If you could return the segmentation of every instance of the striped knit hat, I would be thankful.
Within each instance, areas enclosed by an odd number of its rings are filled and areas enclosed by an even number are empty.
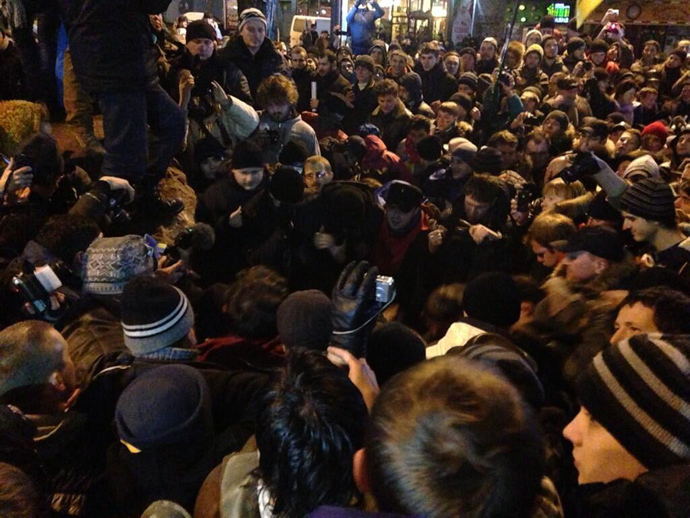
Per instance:
[[[121,299],[121,320],[125,344],[134,356],[142,356],[170,346],[185,336],[194,325],[194,315],[190,304],[186,296],[178,289],[158,279],[151,277],[138,277],[127,283],[123,291]]]
[[[649,470],[690,461],[690,336],[663,336],[656,334],[635,336],[608,348],[597,355],[578,380],[577,387],[581,402],[596,420]]]
[[[662,180],[650,178],[643,178],[629,187],[620,199],[620,204],[621,210],[650,221],[671,222],[675,220],[675,208],[674,203],[675,199],[670,186]]]

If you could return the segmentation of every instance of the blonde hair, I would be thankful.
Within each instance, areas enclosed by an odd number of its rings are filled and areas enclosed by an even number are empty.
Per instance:
[[[321,156],[311,156],[305,160],[304,165],[304,169],[310,166],[321,166],[329,172],[332,172],[331,164],[325,157]]]
[[[543,188],[542,195],[545,196],[552,194],[561,198],[564,200],[568,200],[573,199],[586,193],[586,191],[582,183],[578,181],[569,184],[564,182],[562,178],[555,178],[547,183]]]

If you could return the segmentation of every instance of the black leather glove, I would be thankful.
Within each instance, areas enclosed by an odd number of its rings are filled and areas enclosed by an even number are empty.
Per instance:
[[[334,331],[331,336],[330,345],[345,349],[358,358],[365,357],[367,340],[375,321],[372,317],[376,314],[378,305],[375,299],[376,287],[377,267],[371,267],[367,261],[358,262],[352,262],[344,268],[333,290],[331,300],[332,310],[331,317]],[[369,319],[373,319],[371,323],[360,329]]]

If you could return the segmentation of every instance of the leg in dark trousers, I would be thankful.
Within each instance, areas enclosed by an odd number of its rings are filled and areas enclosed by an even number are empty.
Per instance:
[[[98,94],[98,103],[103,114],[106,154],[102,170],[104,175],[123,177],[136,186],[138,196],[151,201],[141,205],[143,209],[161,213],[178,213],[184,207],[179,200],[162,201],[157,193],[157,183],[164,175],[174,155],[180,148],[184,139],[185,127],[184,117],[180,109],[158,84],[146,90],[126,92],[106,92]],[[152,146],[150,163],[149,160],[147,125],[156,138],[156,145]]]

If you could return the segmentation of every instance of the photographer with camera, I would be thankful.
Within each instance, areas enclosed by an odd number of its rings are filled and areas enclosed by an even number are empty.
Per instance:
[[[317,137],[312,127],[303,121],[296,109],[298,98],[297,88],[292,80],[282,75],[274,75],[262,82],[257,93],[258,103],[265,109],[260,112],[258,129],[252,137],[261,147],[265,154],[265,159],[268,164],[276,164],[281,151],[288,141],[294,141],[304,144],[309,156],[321,155]]]
[[[53,322],[57,321],[80,297],[82,281],[81,277],[83,253],[93,241],[98,238],[101,232],[97,224],[89,219],[69,214],[53,216],[47,220],[34,239],[28,242],[21,255],[10,263],[0,277],[1,295],[2,323],[9,324],[27,318],[35,318]]]
[[[351,38],[351,44],[354,55],[360,55],[367,54],[372,45],[375,32],[375,24],[376,20],[384,16],[384,10],[381,8],[376,0],[356,0],[352,8],[347,15],[346,21]]]
[[[169,82],[176,85],[180,74],[184,70],[189,70],[195,79],[197,87],[201,90],[207,90],[212,82],[216,81],[226,93],[248,104],[252,104],[252,96],[246,77],[236,64],[225,56],[221,56],[217,49],[215,30],[206,20],[198,20],[189,24],[187,28],[185,49],[181,56],[171,62],[170,75],[174,78]],[[178,99],[179,91],[169,92],[174,99]]]
[[[51,215],[63,213],[68,210],[70,214],[85,217],[98,223],[104,231],[111,223],[124,224],[129,222],[129,216],[121,206],[134,200],[134,189],[125,179],[103,175],[97,182],[92,182],[86,172],[77,166],[67,169],[64,159],[60,154],[56,140],[49,135],[37,134],[23,144],[20,151],[11,160],[0,177],[0,195],[2,199],[0,211],[3,215],[20,214],[34,222],[43,222]]]
[[[187,152],[193,156],[196,143],[206,138],[212,138],[225,148],[232,148],[237,142],[246,138],[254,132],[259,122],[259,116],[252,106],[226,93],[222,86],[215,80],[205,84],[198,84],[196,79],[189,70],[183,69],[179,75],[180,107],[185,115],[187,129],[184,146]]]

